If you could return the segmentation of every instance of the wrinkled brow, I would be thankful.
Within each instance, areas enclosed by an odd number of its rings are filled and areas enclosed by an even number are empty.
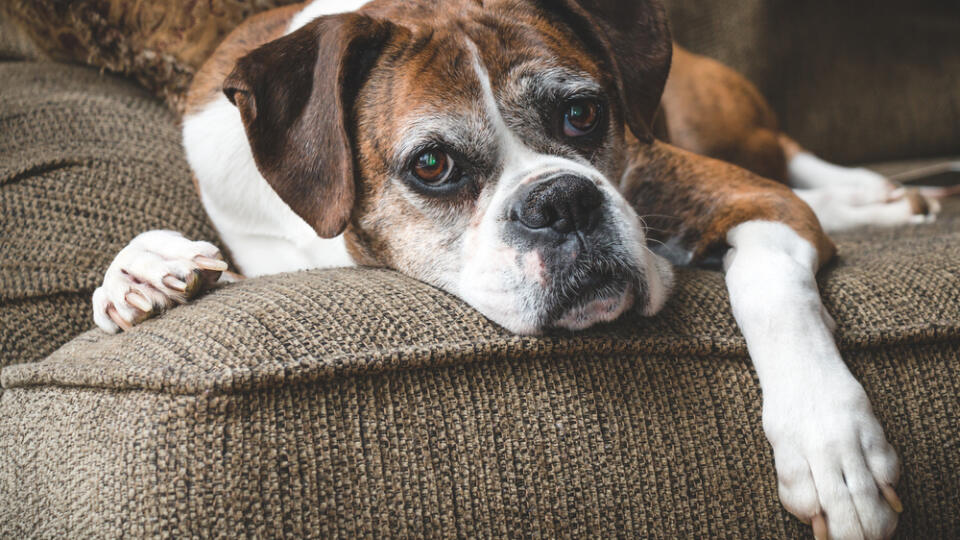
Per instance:
[[[399,143],[394,150],[393,163],[402,166],[410,160],[420,151],[433,146],[441,146],[479,162],[496,151],[496,136],[492,124],[478,103],[475,110],[458,113],[435,113],[416,116],[407,122],[400,132]]]
[[[557,66],[545,67],[542,61],[531,61],[519,65],[513,68],[505,78],[506,84],[503,91],[514,96],[530,99],[548,101],[578,97],[591,97],[600,96],[603,90],[601,85],[585,72]]]

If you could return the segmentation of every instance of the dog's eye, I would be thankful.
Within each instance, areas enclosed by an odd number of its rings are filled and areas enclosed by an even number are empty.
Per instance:
[[[436,149],[431,149],[423,152],[416,157],[412,166],[412,172],[419,180],[429,185],[438,185],[443,183],[450,179],[454,166],[454,160],[446,153]]]
[[[601,116],[601,109],[600,105],[597,101],[590,99],[579,99],[565,103],[565,109],[563,121],[563,133],[568,137],[578,137],[586,135],[592,132],[599,123]]]

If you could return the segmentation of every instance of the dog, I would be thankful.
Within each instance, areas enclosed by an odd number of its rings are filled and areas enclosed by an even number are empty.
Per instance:
[[[198,72],[189,91],[182,140],[204,205],[242,275],[257,276],[303,269],[357,265],[387,267],[450,292],[513,333],[535,334],[554,328],[577,330],[617,318],[631,307],[654,316],[669,296],[673,265],[716,264],[724,269],[734,315],[745,337],[764,394],[762,424],[773,449],[782,504],[822,538],[888,538],[903,508],[894,490],[899,474],[899,457],[888,442],[863,389],[846,368],[833,339],[834,322],[821,303],[814,275],[837,251],[826,232],[870,224],[895,225],[932,220],[935,203],[866,170],[842,168],[820,160],[780,131],[772,110],[752,85],[727,67],[673,44],[663,8],[656,0],[319,0],[272,10],[251,18],[231,33]],[[231,275],[217,247],[167,231],[149,231],[137,237],[117,255],[93,297],[94,321],[107,332],[123,331]]]

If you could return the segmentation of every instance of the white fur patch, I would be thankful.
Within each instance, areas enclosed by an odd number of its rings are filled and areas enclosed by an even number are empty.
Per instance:
[[[895,189],[894,185],[881,175],[864,168],[851,168],[835,165],[827,162],[810,153],[802,152],[794,156],[788,163],[788,176],[791,187],[803,189],[812,189],[828,187],[851,187],[866,190],[871,192],[880,190],[891,191]]]
[[[929,203],[934,213],[921,215],[915,214],[911,202],[905,198],[891,200],[889,192],[871,193],[867,188],[835,187],[806,190],[796,189],[795,194],[806,202],[813,209],[825,232],[837,232],[867,226],[898,226],[933,222],[938,205],[935,200]]]
[[[754,220],[737,226],[727,233],[731,247],[724,261],[731,304],[757,372],[763,394],[763,427],[774,452],[781,502],[792,513],[808,522],[815,514],[825,513],[830,538],[888,538],[897,524],[897,516],[881,495],[878,485],[895,484],[899,474],[899,462],[871,408],[864,390],[849,372],[834,343],[830,319],[822,305],[814,276],[818,258],[814,247],[784,224]]]
[[[293,18],[287,30],[287,34],[291,33],[304,26],[316,18],[323,16],[350,12],[355,11],[369,2],[371,0],[314,0],[296,15]]]
[[[187,158],[198,180],[205,209],[228,247],[241,273],[251,277],[304,269],[350,266],[354,264],[347,251],[344,238],[323,239],[279,197],[256,167],[238,109],[224,96],[220,96],[196,113],[185,117],[183,121],[183,137]]]

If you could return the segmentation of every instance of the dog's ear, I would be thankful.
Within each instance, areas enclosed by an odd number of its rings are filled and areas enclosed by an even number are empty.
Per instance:
[[[602,66],[614,75],[628,127],[639,140],[652,142],[654,120],[669,72],[672,55],[672,41],[665,11],[659,0],[536,0],[546,12],[557,17],[571,29],[584,46],[602,62]]]
[[[357,13],[318,18],[297,31],[259,47],[240,59],[223,84],[223,92],[239,109],[257,167],[281,198],[322,237],[330,238],[341,234],[349,222],[356,192],[351,124],[353,103],[364,79],[392,34],[392,25]]]

